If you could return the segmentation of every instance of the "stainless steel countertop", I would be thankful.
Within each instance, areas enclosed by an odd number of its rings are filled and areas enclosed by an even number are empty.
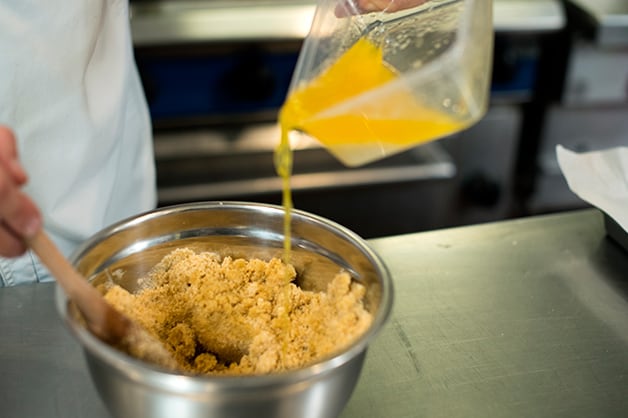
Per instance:
[[[203,42],[288,40],[302,40],[308,33],[317,3],[313,0],[240,0],[236,1],[200,0],[156,0],[158,1],[131,3],[131,28],[135,46],[163,45]],[[544,32],[562,29],[565,25],[565,17],[560,0],[494,0],[494,26],[496,31],[521,32]]]
[[[422,417],[626,417],[628,409],[628,254],[606,237],[601,212],[590,209],[568,213],[376,239],[370,242],[388,264],[395,282],[396,299],[391,321],[369,350],[360,383],[341,418]],[[2,417],[101,418],[108,417],[89,379],[81,352],[55,313],[52,284],[0,289],[0,401]]]

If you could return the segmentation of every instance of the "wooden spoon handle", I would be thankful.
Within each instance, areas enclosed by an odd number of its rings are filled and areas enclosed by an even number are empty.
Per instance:
[[[40,230],[33,238],[25,240],[27,243],[53,275],[69,297],[76,305],[83,315],[91,332],[102,340],[115,346],[134,357],[154,363],[171,370],[177,370],[178,366],[171,354],[162,343],[145,330],[109,304],[104,298],[69,262],[43,230]]]
[[[109,340],[125,333],[126,318],[111,307],[101,294],[74,268],[44,231],[40,230],[34,237],[26,240],[27,243],[61,286],[69,297],[76,305],[83,315],[91,331],[99,337],[105,340]]]

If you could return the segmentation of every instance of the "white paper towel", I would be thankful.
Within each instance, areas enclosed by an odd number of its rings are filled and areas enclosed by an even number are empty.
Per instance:
[[[628,232],[628,147],[618,147],[600,151],[577,153],[558,145],[556,149],[559,166],[571,190],[582,199],[603,211],[620,225],[624,230]]]

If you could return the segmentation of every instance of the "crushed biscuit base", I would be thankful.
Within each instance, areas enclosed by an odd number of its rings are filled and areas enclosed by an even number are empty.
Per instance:
[[[144,288],[134,295],[115,284],[103,289],[107,300],[157,337],[171,350],[181,369],[195,374],[262,374],[303,367],[345,347],[366,331],[372,322],[372,316],[363,306],[365,287],[351,280],[349,273],[339,272],[328,286],[326,292],[305,291],[292,283],[296,276],[295,269],[276,258],[270,260],[221,258],[210,252],[197,252],[184,248],[175,250],[166,256],[143,281]]]

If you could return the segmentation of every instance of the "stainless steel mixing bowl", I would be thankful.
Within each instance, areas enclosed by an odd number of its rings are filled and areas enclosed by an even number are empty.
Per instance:
[[[384,325],[392,308],[393,290],[389,273],[381,260],[360,237],[343,227],[323,218],[295,210],[292,215],[292,262],[297,269],[299,285],[307,289],[323,289],[340,267],[346,269],[367,288],[365,303],[375,320],[369,330],[350,346],[317,363],[298,370],[267,375],[249,376],[192,376],[175,374],[132,358],[103,343],[88,332],[69,310],[67,298],[59,287],[56,296],[58,310],[83,348],[92,378],[103,401],[115,417],[139,418],[144,417],[267,418],[329,418],[338,416],[349,399],[359,377],[367,348]],[[173,248],[183,246],[216,252],[222,255],[267,258],[281,256],[283,249],[283,208],[275,206],[240,202],[208,202],[181,205],[159,209],[124,221],[99,232],[77,249],[71,260],[78,271],[95,283],[112,276],[124,287],[133,290],[137,279],[143,275]],[[119,269],[125,272],[122,278],[110,273]]]

